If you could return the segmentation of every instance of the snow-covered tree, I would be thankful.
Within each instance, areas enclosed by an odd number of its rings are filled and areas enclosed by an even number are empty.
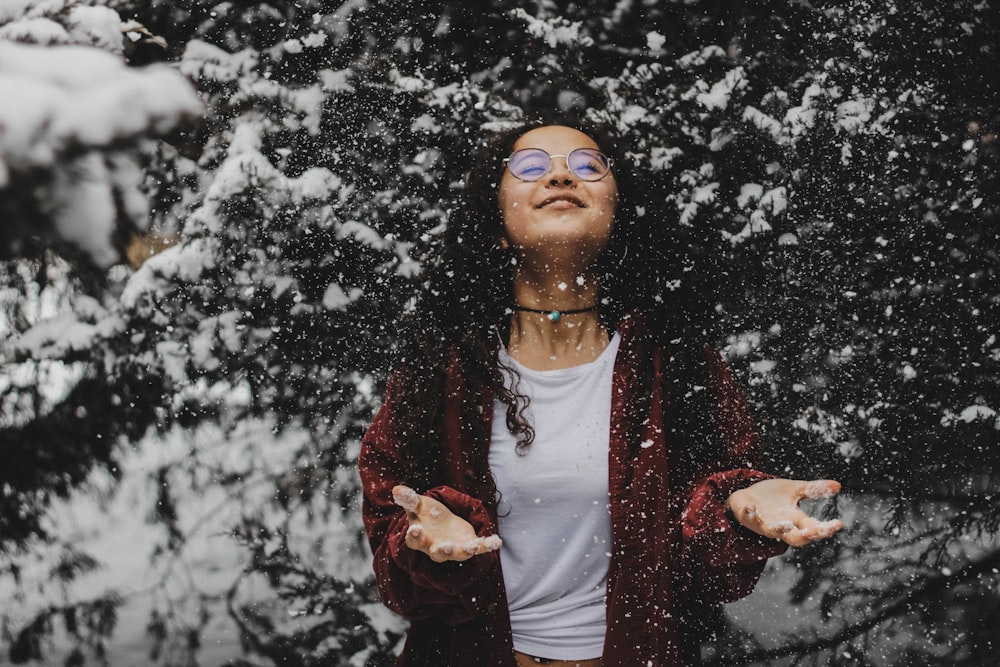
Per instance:
[[[102,320],[108,284],[102,271],[120,261],[130,241],[142,236],[149,223],[149,203],[141,187],[143,153],[158,138],[174,135],[195,125],[203,109],[191,83],[173,68],[149,63],[140,53],[151,36],[140,23],[123,21],[112,9],[71,1],[57,2],[6,1],[0,9],[0,285],[0,330],[5,340],[0,377],[0,488],[0,547],[4,576],[18,582],[31,553],[39,544],[58,542],[47,515],[54,499],[66,498],[98,469],[114,472],[116,442],[137,439],[152,419],[155,403],[132,398],[127,412],[102,410],[109,396],[122,396],[121,388],[87,361],[92,335],[110,322]],[[7,614],[19,610],[16,598],[4,603],[4,637],[9,638],[8,657],[16,662],[43,657],[41,639],[60,618],[77,645],[70,656],[81,656],[84,645],[99,652],[113,629],[117,596],[111,592],[40,609],[25,628],[11,627]],[[65,547],[47,576],[58,585],[98,566],[88,555]],[[31,333],[19,339],[20,352],[10,344],[12,336],[30,328]]]
[[[212,444],[233,454],[211,469],[210,480],[243,506],[234,536],[247,547],[248,575],[265,575],[269,593],[231,589],[227,611],[244,632],[248,664],[386,664],[399,630],[378,613],[360,530],[354,462],[359,439],[385,382],[393,336],[421,259],[437,239],[474,148],[492,129],[531,114],[580,113],[613,125],[632,147],[632,160],[652,181],[647,214],[676,229],[702,288],[716,301],[724,349],[748,383],[776,473],[799,477],[828,476],[844,480],[849,529],[837,541],[803,550],[784,562],[796,575],[789,602],[818,610],[823,620],[790,638],[719,635],[708,652],[718,664],[774,664],[783,655],[820,665],[984,664],[996,649],[998,540],[997,365],[997,114],[998,16],[984,3],[763,2],[747,6],[723,2],[358,2],[236,3],[115,0],[107,5],[165,41],[172,65],[195,84],[207,109],[203,124],[177,141],[147,146],[140,163],[156,229],[181,235],[181,242],[117,279],[111,297],[57,301],[54,321],[12,318],[9,360],[71,364],[72,389],[43,409],[7,402],[18,423],[0,433],[29,447],[47,416],[106,449],[76,452],[85,460],[117,461],[115,442],[146,432],[217,425],[235,432],[250,419],[266,420],[276,435],[298,428],[310,436],[265,474],[244,462],[239,438]],[[204,473],[215,454],[193,437],[190,455],[163,467],[154,475],[167,552],[182,557],[193,522],[176,511],[186,481]],[[35,277],[22,267],[5,275],[5,285],[35,290]],[[163,642],[170,631],[157,608],[153,634]],[[251,479],[274,493],[247,495]]]
[[[0,9],[0,206],[4,227],[0,243],[0,259],[37,256],[46,246],[56,245],[63,253],[104,268],[118,262],[132,234],[147,229],[149,205],[141,190],[140,150],[144,143],[193,124],[201,113],[201,105],[192,87],[175,69],[162,65],[131,69],[125,59],[125,42],[144,38],[142,25],[134,22],[124,23],[112,9],[73,3],[13,2]]]

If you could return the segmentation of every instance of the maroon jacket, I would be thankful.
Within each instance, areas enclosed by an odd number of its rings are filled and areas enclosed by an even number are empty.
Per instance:
[[[608,578],[607,629],[603,659],[604,667],[674,667],[700,664],[698,619],[706,604],[736,600],[751,592],[768,557],[782,553],[786,545],[751,533],[729,519],[723,505],[731,492],[770,476],[754,470],[757,458],[757,435],[741,392],[717,351],[706,346],[711,392],[725,450],[721,457],[691,480],[671,481],[672,453],[664,432],[664,399],[660,382],[654,382],[650,414],[637,455],[630,455],[626,432],[626,407],[637,393],[636,360],[644,358],[635,330],[641,325],[634,317],[619,328],[622,338],[613,373],[609,468],[612,538],[612,553]],[[392,502],[391,489],[401,482],[401,452],[392,427],[393,394],[391,390],[364,438],[359,463],[363,486],[363,516],[374,558],[374,571],[383,603],[412,622],[406,643],[396,667],[516,667],[501,567],[502,550],[458,563],[437,563],[405,546],[406,514]],[[471,470],[472,435],[458,423],[462,400],[476,400],[487,426],[492,419],[493,397],[489,391],[472,392],[464,385],[456,361],[450,364],[444,404],[444,467],[440,485],[426,492],[471,523],[480,536],[496,533],[496,506],[484,504],[477,495],[486,495]],[[651,352],[657,380],[662,379],[662,350]]]

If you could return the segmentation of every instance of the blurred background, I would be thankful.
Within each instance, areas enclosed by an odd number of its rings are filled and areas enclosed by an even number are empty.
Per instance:
[[[651,188],[645,210],[691,246],[692,274],[709,282],[724,335],[717,341],[747,388],[767,447],[767,469],[786,477],[840,479],[843,497],[810,508],[849,523],[839,537],[774,559],[753,596],[727,607],[703,649],[712,665],[993,666],[1000,664],[1000,193],[998,162],[1000,12],[987,1],[772,1],[675,0],[556,1],[244,0],[4,0],[0,5],[0,664],[215,666],[388,666],[405,627],[377,602],[360,521],[355,456],[388,376],[393,336],[421,264],[437,242],[476,147],[496,129],[537,114],[584,116],[615,126]]]

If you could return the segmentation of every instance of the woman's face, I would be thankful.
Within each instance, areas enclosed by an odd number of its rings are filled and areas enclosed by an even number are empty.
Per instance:
[[[543,262],[563,257],[590,265],[603,251],[611,235],[618,193],[617,184],[611,172],[598,181],[581,180],[567,168],[566,157],[553,157],[549,172],[537,181],[520,181],[505,167],[499,188],[498,195],[505,236],[501,243],[515,247],[525,259]],[[551,155],[566,155],[578,148],[600,149],[595,141],[578,130],[563,126],[545,126],[527,132],[516,141],[513,149],[539,148]]]

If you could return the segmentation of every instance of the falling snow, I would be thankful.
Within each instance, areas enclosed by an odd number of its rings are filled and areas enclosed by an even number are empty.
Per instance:
[[[742,638],[705,642],[706,657],[727,665],[752,645],[771,655],[752,664],[980,665],[998,653],[988,610],[997,608],[998,294],[996,69],[1000,27],[988,3],[792,3],[765,16],[741,8],[708,18],[699,3],[617,2],[599,12],[586,3],[480,3],[415,12],[405,2],[173,3],[145,0],[128,4],[77,0],[7,0],[0,4],[0,250],[4,263],[0,293],[0,433],[19,474],[2,478],[6,507],[0,532],[5,578],[4,628],[53,632],[31,636],[53,665],[74,658],[64,613],[30,625],[48,607],[81,604],[115,588],[119,623],[105,638],[113,665],[147,662],[158,631],[165,634],[160,657],[202,664],[266,659],[233,639],[244,634],[292,647],[311,664],[388,665],[406,625],[378,602],[358,521],[357,440],[383,396],[401,313],[413,308],[412,290],[453,216],[469,162],[489,133],[544,111],[575,111],[620,132],[629,169],[642,178],[630,224],[668,227],[679,245],[662,251],[674,273],[653,298],[686,307],[689,289],[714,308],[717,341],[754,409],[771,472],[798,479],[837,477],[845,490],[836,502],[807,486],[806,511],[841,515],[849,525],[831,550],[800,551],[770,565],[754,595],[726,609]],[[171,239],[135,269],[121,263],[124,241],[147,233]],[[773,656],[839,634],[846,638],[802,656]],[[38,511],[24,544],[8,541]],[[882,610],[893,612],[867,631],[854,631]],[[233,628],[226,595],[248,626]],[[636,456],[658,454],[643,436]]]

